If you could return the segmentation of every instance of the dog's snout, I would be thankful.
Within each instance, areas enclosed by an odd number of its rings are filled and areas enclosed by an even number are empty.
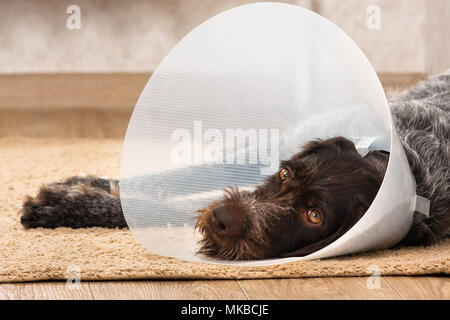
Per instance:
[[[242,213],[235,209],[226,206],[222,204],[213,209],[212,218],[212,225],[215,232],[219,235],[224,237],[233,238],[240,237],[243,232],[243,220]]]

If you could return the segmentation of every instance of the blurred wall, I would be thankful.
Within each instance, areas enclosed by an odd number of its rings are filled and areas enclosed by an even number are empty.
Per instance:
[[[331,0],[315,0],[317,10],[325,17],[329,19],[343,29],[362,49],[379,72],[410,72],[429,73],[438,72],[450,67],[450,0],[345,0],[341,1]],[[379,29],[375,27],[371,19],[376,17],[377,6],[379,10]]]
[[[236,6],[257,1],[245,0],[90,0],[44,0],[40,1],[24,0],[0,0],[0,73],[67,72],[148,72],[153,70],[169,50],[190,30],[217,13]],[[450,0],[288,0],[283,2],[295,3],[316,11],[338,25],[357,42],[379,72],[403,72],[428,73],[450,67]],[[66,26],[66,21],[69,16],[66,12],[67,7],[74,4],[81,8],[81,30],[69,30]],[[372,5],[379,7],[379,28],[369,28],[366,22],[374,16],[366,11]]]
[[[18,0],[12,1],[0,0],[0,73],[35,72],[142,72],[154,70],[165,55],[185,34],[207,19],[229,8],[257,1],[245,0],[64,0]],[[81,10],[81,30],[69,30],[66,26],[66,21],[69,16],[66,12],[67,6],[77,4]],[[309,7],[309,0],[303,1],[283,1],[304,4]]]

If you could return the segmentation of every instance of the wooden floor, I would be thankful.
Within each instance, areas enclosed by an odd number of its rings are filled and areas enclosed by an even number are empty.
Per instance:
[[[439,299],[450,300],[450,277],[386,277],[375,278],[359,277],[332,278],[282,279],[256,280],[200,281],[131,281],[85,282],[68,284],[64,282],[50,282],[28,283],[0,284],[0,299],[83,299],[87,300],[120,299],[166,299],[170,300],[185,299],[219,299],[228,300],[239,299],[243,300],[250,299],[378,299]]]

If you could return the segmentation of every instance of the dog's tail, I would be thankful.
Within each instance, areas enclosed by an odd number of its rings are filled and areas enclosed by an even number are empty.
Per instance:
[[[72,177],[63,182],[59,182],[46,185],[42,187],[36,197],[28,197],[24,202],[21,212],[21,222],[25,228],[36,228],[40,227],[47,228],[67,227],[72,228],[101,227],[112,228],[123,228],[128,227],[124,218],[119,195],[119,184],[118,180],[98,178],[98,177],[89,176],[87,177]]]

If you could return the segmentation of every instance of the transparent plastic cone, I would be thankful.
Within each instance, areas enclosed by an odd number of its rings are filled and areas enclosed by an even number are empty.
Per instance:
[[[136,239],[151,252],[184,260],[243,265],[269,265],[304,259],[324,258],[392,246],[401,240],[412,224],[415,196],[415,184],[403,149],[393,125],[384,91],[372,66],[356,44],[339,28],[321,16],[297,6],[278,3],[257,3],[234,8],[218,15],[198,26],[174,47],[152,75],[138,101],[130,122],[124,144],[121,163],[120,194],[126,220]],[[224,188],[231,186],[250,189],[278,170],[279,162],[300,151],[302,145],[314,138],[329,138],[341,135],[353,141],[362,153],[372,148],[390,151],[390,159],[382,186],[368,211],[348,232],[327,247],[305,257],[248,261],[222,261],[195,254],[201,236],[194,230],[195,211],[223,195]]]

